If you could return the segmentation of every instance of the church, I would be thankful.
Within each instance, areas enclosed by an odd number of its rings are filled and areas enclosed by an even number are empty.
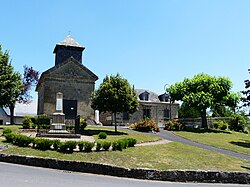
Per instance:
[[[55,63],[53,67],[42,73],[38,83],[36,87],[36,91],[38,92],[38,105],[37,114],[45,114],[49,115],[53,114],[56,110],[56,95],[61,92],[63,96],[63,113],[65,114],[65,118],[69,119],[78,115],[83,116],[93,116],[94,112],[91,106],[91,95],[94,90],[95,86],[95,82],[99,79],[92,71],[82,64],[82,54],[85,48],[85,47],[78,44],[70,34],[65,39],[57,44],[54,49],[53,53],[55,53]]]

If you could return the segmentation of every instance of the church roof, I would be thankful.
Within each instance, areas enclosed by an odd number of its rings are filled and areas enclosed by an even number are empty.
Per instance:
[[[76,47],[80,48],[85,49],[85,47],[80,45],[78,42],[76,42],[74,38],[69,34],[70,35],[67,35],[65,39],[60,42],[56,44],[56,46],[54,50],[54,54],[55,53],[57,46],[65,46]]]
[[[65,39],[57,44],[62,45],[71,46],[78,47],[84,47],[80,45],[79,45],[74,39],[71,35],[67,35]]]
[[[36,87],[36,91],[37,91],[39,86],[40,86],[41,82],[43,82],[43,78],[47,75],[52,73],[56,70],[63,66],[64,66],[69,63],[72,63],[79,67],[82,71],[86,72],[94,81],[98,80],[98,76],[97,76],[90,70],[85,66],[77,61],[77,60],[72,57],[71,57],[65,61],[64,62],[57,65],[47,70],[41,74],[40,78]]]

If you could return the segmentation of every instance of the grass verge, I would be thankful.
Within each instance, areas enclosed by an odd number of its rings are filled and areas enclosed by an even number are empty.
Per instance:
[[[42,151],[34,149],[28,148],[22,148],[14,146],[10,146],[10,148],[6,150],[2,151],[3,153],[34,156],[51,158],[55,158],[63,160],[73,160],[96,163],[108,164],[115,165],[120,167],[133,168],[147,168],[163,170],[174,169],[197,170],[208,170],[231,171],[245,171],[250,172],[250,162],[217,153],[210,151],[201,149],[175,142],[166,144],[150,146],[144,146],[131,148],[121,151],[109,151],[97,152],[85,153],[75,152],[71,154],[64,154],[59,152],[51,151]]]

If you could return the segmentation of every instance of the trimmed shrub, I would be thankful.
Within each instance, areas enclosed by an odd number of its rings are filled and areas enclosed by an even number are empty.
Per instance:
[[[98,134],[98,138],[101,139],[106,139],[107,137],[107,133],[103,132],[101,132]]]
[[[23,129],[30,129],[33,124],[32,120],[30,119],[33,118],[29,116],[25,116],[22,123]]]
[[[33,138],[23,135],[18,134],[14,134],[14,137],[13,144],[21,147],[28,147],[29,144],[33,142]]]
[[[78,145],[79,151],[83,151],[83,150],[85,146],[85,141],[82,141],[78,142]]]
[[[128,147],[134,147],[137,142],[137,140],[133,138],[129,138],[127,139],[128,141]]]
[[[93,142],[87,142],[86,140],[85,144],[85,148],[84,151],[87,152],[91,152],[93,147],[95,146],[95,143]]]
[[[64,152],[68,152],[72,153],[75,148],[76,148],[77,144],[77,142],[75,141],[67,141],[65,142],[61,142],[59,146],[60,150],[60,151]]]
[[[102,143],[101,141],[102,147],[105,151],[108,151],[110,149],[111,143],[112,142],[103,141]]]
[[[9,134],[13,132],[12,131],[10,128],[4,128],[3,131],[3,135]]]
[[[97,142],[96,145],[96,151],[100,151],[102,148],[102,142]]]
[[[4,134],[4,136],[6,140],[6,142],[11,143],[13,143],[15,135],[11,133],[6,133],[8,134]]]
[[[53,149],[57,151],[59,148],[61,142],[59,141],[61,140],[55,139],[57,140],[53,140],[52,147],[53,145]]]
[[[150,118],[146,118],[146,119],[141,120],[131,125],[130,124],[130,128],[138,131],[145,132],[153,131],[158,132],[160,131],[158,126],[154,121],[149,119]]]
[[[37,137],[34,141],[34,145],[35,143],[34,147],[41,150],[47,150],[51,149],[52,143],[53,145],[53,140],[38,138]]]
[[[118,143],[119,142],[115,141],[113,142],[112,143],[112,150],[115,151],[118,149]]]

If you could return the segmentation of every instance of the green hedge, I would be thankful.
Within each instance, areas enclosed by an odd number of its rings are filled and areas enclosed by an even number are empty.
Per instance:
[[[62,142],[59,140],[54,140],[39,138],[34,138],[23,135],[18,134],[14,134],[10,131],[9,130],[7,134],[7,129],[4,135],[6,139],[6,142],[22,147],[27,147],[32,145],[33,148],[41,150],[53,150],[63,152],[72,153],[77,147],[78,146],[80,152],[82,151],[87,152],[91,152],[95,146],[95,142],[82,141],[76,142],[78,141],[70,141]],[[112,142],[106,141],[100,141],[96,142],[96,151],[102,151],[100,150],[108,151],[112,145],[112,151],[120,150],[118,151],[121,151],[126,148],[129,147],[133,147],[136,143],[136,139],[132,138],[125,138]]]

